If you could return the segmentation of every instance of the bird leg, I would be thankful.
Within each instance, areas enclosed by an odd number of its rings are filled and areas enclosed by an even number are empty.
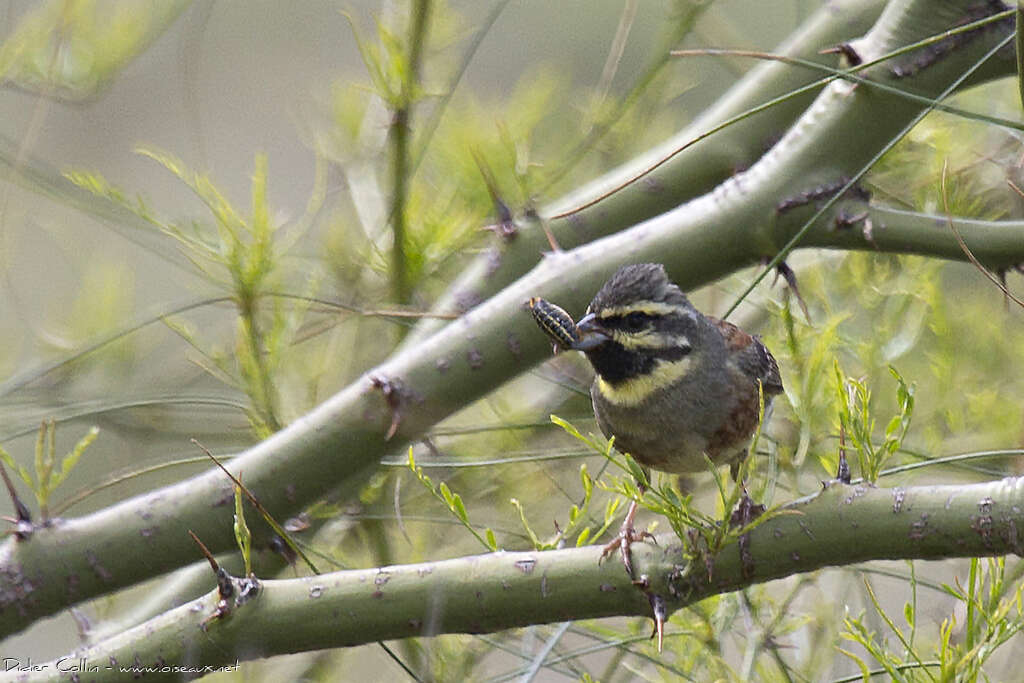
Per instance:
[[[647,538],[654,539],[654,535],[646,531],[637,531],[634,527],[634,520],[638,507],[638,500],[632,500],[617,537],[603,548],[599,562],[617,550],[621,552],[625,568],[630,578],[635,580],[631,555],[631,546],[633,542],[640,541]],[[641,484],[640,489],[642,495],[646,488]]]
[[[748,494],[745,485],[743,485],[743,493],[737,507],[730,516],[730,527],[735,528],[742,528],[751,523],[765,512],[766,506],[762,504],[755,504],[753,500]],[[750,534],[748,532],[739,536],[738,543],[742,576],[747,579],[752,578],[755,572],[755,564],[750,542]]]

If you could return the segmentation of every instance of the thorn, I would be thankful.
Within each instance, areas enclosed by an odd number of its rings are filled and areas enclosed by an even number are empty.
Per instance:
[[[839,458],[836,479],[844,484],[851,484],[851,474],[846,456],[845,439],[845,429],[840,425],[839,442]]]
[[[72,607],[69,611],[71,616],[75,623],[78,633],[80,641],[84,643],[88,641],[91,625],[87,614],[81,609],[77,607]]]
[[[231,605],[229,601],[234,592],[230,574],[222,568],[217,570],[218,593],[220,597],[213,612],[203,619],[200,623],[200,627],[203,631],[207,631],[209,624],[213,621],[225,618],[231,614]]]
[[[205,632],[210,622],[228,616],[231,610],[229,600],[234,593],[234,588],[230,574],[218,564],[214,556],[193,531],[189,528],[188,534],[199,547],[202,553],[210,564],[216,576],[219,599],[213,612],[201,621],[200,628]]]
[[[297,555],[291,547],[287,544],[283,538],[275,533],[268,542],[268,547],[271,551],[285,559],[289,566],[295,567],[297,559]]]
[[[540,221],[541,227],[553,252],[560,252],[562,249],[551,231],[547,222],[542,219]]]
[[[505,241],[511,240],[518,234],[518,230],[509,207],[501,198],[498,192],[497,183],[489,166],[477,150],[473,148],[471,152],[494,206],[499,223],[483,228],[494,232]]]
[[[735,461],[730,464],[729,470],[731,478],[733,482],[739,481],[740,471],[743,462]]]
[[[648,598],[651,605],[655,624],[654,630],[651,637],[657,636],[657,647],[659,654],[663,651],[664,625],[667,619],[667,610],[664,598],[657,594],[649,593]]]
[[[561,247],[551,231],[548,222],[539,215],[535,207],[531,206],[527,206],[524,210],[523,214],[526,221],[539,223],[542,230],[544,232],[552,252],[558,252],[562,251]]]
[[[835,230],[842,230],[849,229],[858,222],[865,221],[870,214],[866,211],[854,214],[844,209],[839,209],[836,214],[834,220]]]
[[[227,599],[233,596],[235,592],[234,587],[230,573],[222,567],[216,571],[218,589],[218,593],[222,599]]]
[[[844,42],[831,47],[820,50],[819,53],[823,55],[830,54],[839,54],[846,59],[850,66],[858,66],[864,62],[858,52],[848,43]]]
[[[1000,289],[1004,292],[1004,307],[1008,312],[1010,309],[1010,298],[1007,287],[1007,268],[1000,268],[994,271],[994,272],[1001,285]]]
[[[11,480],[1,462],[0,464],[0,474],[6,487],[16,513],[16,517],[10,520],[15,526],[13,533],[17,540],[22,541],[30,537],[34,529],[31,518],[31,513],[25,504],[21,501]]]
[[[221,571],[217,560],[205,545],[191,529],[188,529],[188,533],[193,540],[198,546],[204,556],[208,561],[215,574]]]
[[[785,261],[780,261],[775,268],[780,276],[781,275],[786,282],[788,287],[793,293],[808,323],[812,324],[808,308],[800,292],[795,272],[791,269]]]

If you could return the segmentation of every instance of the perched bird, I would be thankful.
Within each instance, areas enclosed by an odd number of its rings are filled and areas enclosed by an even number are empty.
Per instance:
[[[761,395],[767,410],[773,397],[783,391],[777,363],[764,344],[732,324],[698,312],[676,284],[671,282],[661,264],[636,264],[622,267],[595,295],[582,319],[575,324],[564,310],[542,299],[532,298],[528,305],[537,323],[559,348],[583,351],[596,372],[590,392],[599,429],[609,438],[614,436],[616,449],[629,454],[644,467],[678,474],[704,470],[706,454],[714,464],[731,464],[734,476],[746,453],[750,439],[759,424]],[[605,547],[604,557],[619,547],[628,573],[633,576],[629,545],[647,535],[632,528],[638,503],[632,502],[617,540]]]
[[[759,340],[730,323],[697,312],[678,286],[671,282],[661,264],[625,265],[597,292],[576,328],[578,339],[571,347],[584,352],[597,374],[590,391],[597,422],[606,437],[615,437],[615,447],[632,455],[641,465],[666,472],[692,472],[705,470],[704,453],[716,464],[736,464],[742,461],[759,420],[759,383],[766,407],[783,388],[776,360]]]
[[[539,326],[558,348],[583,351],[597,374],[590,390],[598,426],[620,451],[628,453],[644,467],[677,474],[705,470],[705,454],[714,464],[732,465],[734,478],[760,418],[760,396],[767,410],[774,396],[784,391],[777,363],[765,345],[733,324],[699,313],[676,284],[671,282],[661,264],[636,264],[622,267],[597,292],[583,317],[576,324],[564,310],[540,298],[531,298],[528,306]],[[650,534],[632,528],[638,502],[632,501],[618,538],[605,547],[602,558],[619,548],[628,574],[633,577],[630,544]],[[650,593],[660,651],[665,614],[664,600]]]

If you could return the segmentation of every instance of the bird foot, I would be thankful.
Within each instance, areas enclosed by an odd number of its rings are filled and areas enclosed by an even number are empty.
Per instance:
[[[639,531],[634,528],[631,519],[628,524],[623,524],[616,538],[605,546],[599,559],[599,563],[617,550],[621,552],[624,566],[630,578],[634,577],[631,553],[631,547],[632,543],[649,539],[656,542],[654,535],[646,531]]]
[[[631,504],[617,536],[613,541],[604,546],[598,562],[602,562],[606,557],[620,550],[626,571],[633,584],[647,596],[652,608],[652,617],[654,621],[654,630],[652,637],[657,636],[658,652],[662,651],[664,632],[664,625],[667,618],[667,608],[664,598],[651,591],[648,578],[645,574],[637,578],[634,573],[631,554],[631,545],[635,542],[650,539],[656,543],[654,535],[646,531],[637,531],[634,526],[634,520],[638,507],[638,503],[635,499]]]
[[[735,528],[742,528],[750,524],[766,511],[766,506],[762,504],[757,504],[750,498],[744,486],[742,497],[730,518],[730,527]],[[738,544],[742,576],[747,579],[754,577],[756,567],[751,545],[750,532],[739,535]]]
[[[766,510],[766,506],[762,504],[757,504],[749,495],[744,487],[742,495],[735,509],[731,514],[729,522],[731,528],[741,528],[751,523],[763,514]]]

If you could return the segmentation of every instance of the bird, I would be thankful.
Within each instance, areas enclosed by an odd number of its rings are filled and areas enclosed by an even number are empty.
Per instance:
[[[582,318],[575,322],[564,309],[535,296],[527,304],[537,324],[558,349],[582,351],[596,373],[590,391],[596,421],[605,438],[614,439],[614,448],[633,457],[642,467],[648,482],[650,469],[671,473],[690,473],[706,470],[708,458],[715,465],[729,465],[735,480],[755,430],[783,388],[778,363],[760,339],[723,320],[705,315],[694,307],[678,285],[670,280],[663,264],[643,263],[622,266],[595,294]],[[617,538],[603,548],[602,559],[619,549],[628,575],[633,578],[630,544],[652,535],[633,529],[639,501],[632,500]],[[659,652],[666,617],[664,599],[645,590],[652,605]],[[747,511],[757,508],[745,495],[739,506]]]
[[[672,473],[689,473],[706,470],[706,455],[715,465],[731,465],[735,477],[760,420],[762,400],[766,411],[783,386],[777,362],[762,342],[731,323],[701,313],[669,278],[663,264],[641,263],[622,266],[596,293],[582,318],[576,323],[562,309],[536,297],[529,302],[536,321],[558,347],[584,352],[595,373],[590,392],[597,424],[606,438],[614,438],[615,449],[631,455],[643,468]],[[629,545],[650,535],[633,530],[638,501],[631,503],[618,538],[605,548],[602,558],[620,548],[628,574],[633,575]]]
[[[641,465],[669,473],[687,473],[705,470],[705,454],[716,464],[732,464],[742,460],[760,417],[760,393],[767,404],[784,390],[777,361],[761,341],[733,324],[698,312],[678,286],[670,281],[662,264],[645,263],[622,266],[599,290],[575,327],[579,338],[572,347],[583,352],[596,373],[590,392],[597,423],[607,438],[615,437],[615,447],[631,454]]]

